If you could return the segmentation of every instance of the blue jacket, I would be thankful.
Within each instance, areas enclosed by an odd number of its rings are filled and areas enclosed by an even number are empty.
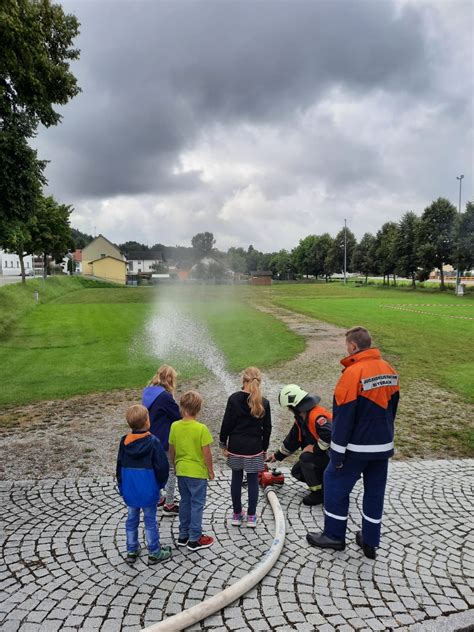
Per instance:
[[[168,452],[169,446],[169,436],[171,424],[175,421],[180,420],[181,416],[179,408],[172,395],[161,386],[149,386],[144,389],[142,396],[142,404],[148,409],[150,418],[150,432],[159,439],[164,449]]]
[[[121,440],[118,453],[116,473],[119,490],[127,506],[139,508],[152,506],[158,502],[160,495],[160,488],[164,487],[167,481],[169,472],[169,466],[166,454],[158,439],[149,432],[136,432],[124,436]]]
[[[394,452],[394,423],[399,397],[399,377],[391,366],[381,358],[380,351],[375,348],[370,348],[344,358],[341,362],[345,368],[335,390],[333,408],[333,425],[331,445],[331,461],[336,465],[342,464],[347,453],[354,458],[368,460],[390,458]]]

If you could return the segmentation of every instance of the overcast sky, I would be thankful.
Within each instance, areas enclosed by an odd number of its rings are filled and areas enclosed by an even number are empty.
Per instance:
[[[188,245],[195,232],[213,231],[220,249],[251,244],[265,252],[293,247],[307,234],[339,231],[345,219],[359,238],[366,231],[375,232],[387,220],[397,220],[407,209],[419,213],[439,195],[458,203],[458,174],[464,174],[463,200],[472,199],[473,153],[473,2],[457,0],[435,2],[390,0],[264,1],[128,1],[74,0],[62,4],[81,21],[80,59],[72,66],[83,92],[63,109],[63,124],[40,132],[37,141],[41,158],[48,159],[49,192],[75,208],[71,224],[88,233],[101,233],[117,243],[132,239],[145,242]]]

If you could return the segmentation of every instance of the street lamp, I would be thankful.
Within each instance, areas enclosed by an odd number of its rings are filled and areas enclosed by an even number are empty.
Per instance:
[[[460,269],[459,271],[460,263],[460,254],[459,250],[460,244],[459,245],[460,233],[460,225],[458,231],[458,250],[456,278],[456,292],[455,290],[456,295],[459,295],[460,283]],[[465,176],[461,174],[455,178],[459,180],[459,217],[461,220],[461,203],[462,185],[462,181]]]

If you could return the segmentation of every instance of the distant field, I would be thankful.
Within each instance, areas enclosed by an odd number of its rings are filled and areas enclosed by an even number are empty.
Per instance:
[[[290,309],[348,328],[354,325],[365,325],[374,335],[376,344],[380,345],[384,352],[393,358],[403,375],[403,380],[424,378],[455,391],[470,401],[474,401],[474,294],[469,294],[461,298],[437,291],[417,291],[395,288],[344,286],[340,284],[313,284],[309,285],[279,285],[266,289],[266,300]]]
[[[137,354],[135,342],[142,339],[145,326],[160,300],[175,301],[185,311],[206,324],[212,337],[223,352],[230,370],[237,371],[249,364],[265,367],[293,356],[304,347],[304,340],[289,331],[278,321],[240,302],[235,294],[215,288],[208,291],[204,288],[184,288],[180,291],[149,288],[91,287],[81,279],[61,279],[38,282],[41,303],[35,306],[31,284],[25,289],[18,285],[0,290],[0,320],[4,318],[4,333],[0,340],[0,362],[9,369],[3,374],[0,405],[17,404],[53,398],[63,398],[78,394],[144,385],[164,358],[153,357],[148,351],[146,342]],[[204,373],[202,365],[187,358],[179,368],[181,380]]]

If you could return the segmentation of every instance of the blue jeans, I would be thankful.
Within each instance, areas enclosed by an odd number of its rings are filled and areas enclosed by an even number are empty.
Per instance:
[[[145,533],[148,551],[154,553],[160,551],[160,544],[159,535],[156,518],[157,505],[142,508],[144,521]],[[128,506],[128,516],[126,522],[126,539],[128,552],[135,552],[139,550],[138,533],[138,527],[140,519],[140,508],[136,508]]]
[[[179,538],[188,538],[192,542],[198,541],[202,534],[202,517],[206,499],[207,483],[206,479],[195,478],[183,476],[178,476],[178,485],[180,494],[179,513],[180,524],[179,525]]]
[[[330,538],[341,541],[345,541],[349,507],[349,497],[355,484],[362,474],[364,487],[363,498],[362,527],[362,541],[370,546],[379,547],[384,498],[387,477],[388,459],[376,460],[366,460],[356,459],[350,455],[345,458],[343,468],[335,468],[331,461],[324,472],[324,504],[325,522],[324,533]]]

